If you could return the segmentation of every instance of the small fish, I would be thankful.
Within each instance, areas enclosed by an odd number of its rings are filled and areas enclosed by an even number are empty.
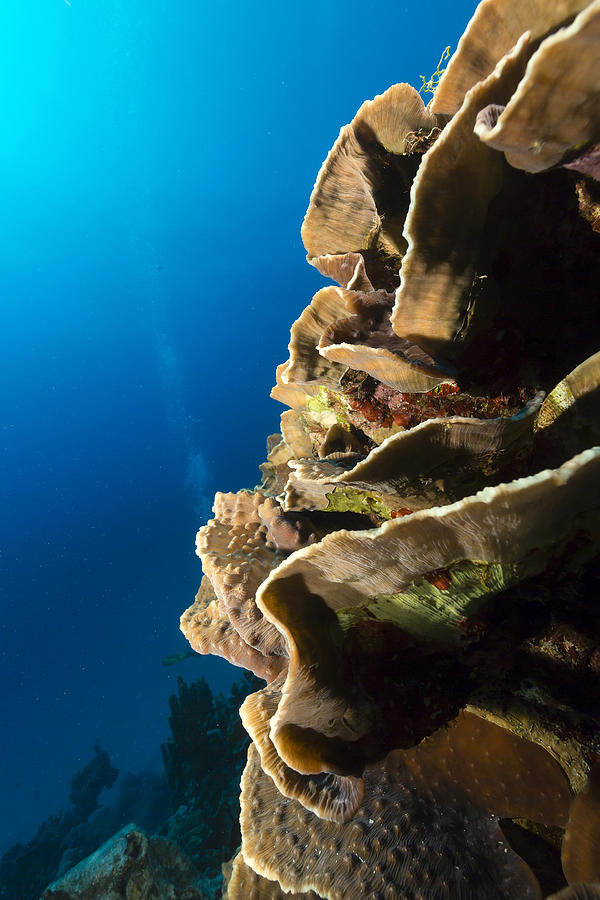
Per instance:
[[[163,666],[167,667],[178,664],[188,658],[194,657],[194,658],[198,656],[198,654],[191,650],[187,650],[164,658],[161,661]]]

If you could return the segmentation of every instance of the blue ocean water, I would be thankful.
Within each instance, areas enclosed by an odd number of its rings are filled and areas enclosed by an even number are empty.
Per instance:
[[[433,72],[444,46],[455,44],[476,3],[402,3],[337,0],[250,4],[139,0],[27,0],[3,3],[0,15],[0,124],[1,449],[0,782],[0,853],[17,840],[28,841],[41,821],[67,804],[71,777],[90,757],[98,740],[120,770],[161,769],[160,744],[167,736],[168,699],[179,673],[189,680],[204,675],[215,690],[226,688],[238,672],[215,658],[191,659],[169,670],[160,659],[188,647],[178,630],[179,615],[192,601],[202,573],[193,549],[196,529],[209,517],[214,491],[252,487],[259,479],[267,435],[277,430],[281,406],[268,398],[276,364],[285,359],[290,324],[324,282],[306,263],[299,230],[317,170],[341,128],[363,102],[399,80],[418,84]]]

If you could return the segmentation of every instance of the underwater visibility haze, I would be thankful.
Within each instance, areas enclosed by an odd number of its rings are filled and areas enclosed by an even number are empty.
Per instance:
[[[0,661],[0,807],[3,811],[0,848],[29,840],[41,822],[67,805],[71,780],[101,746],[119,772],[162,771],[160,747],[168,735],[168,699],[180,674],[189,682],[204,676],[214,691],[226,690],[240,671],[213,657],[188,658],[167,668],[160,660],[188,649],[177,622],[197,590],[202,571],[194,550],[194,533],[210,516],[214,492],[255,485],[266,452],[265,436],[278,430],[281,406],[268,398],[276,366],[284,357],[290,326],[323,281],[307,263],[299,231],[316,174],[341,125],[350,121],[362,102],[402,80],[418,86],[434,71],[445,45],[455,46],[475,3],[359,2],[339,0],[275,3],[133,0],[26,0],[3,4],[0,13],[1,136],[0,146],[1,412],[2,493]]]

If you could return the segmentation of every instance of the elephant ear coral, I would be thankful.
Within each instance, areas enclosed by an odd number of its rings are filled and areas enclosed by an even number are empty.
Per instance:
[[[561,467],[483,491],[449,506],[422,511],[385,523],[377,529],[355,532],[339,531],[288,558],[262,583],[257,596],[258,607],[285,634],[290,653],[290,665],[279,708],[272,724],[272,738],[282,758],[292,767],[305,772],[333,771],[351,773],[365,750],[362,744],[373,725],[373,709],[343,665],[344,634],[337,614],[372,618],[388,622],[425,641],[448,647],[461,643],[461,621],[477,614],[493,595],[543,571],[552,555],[580,534],[585,546],[587,532],[594,529],[600,505],[600,449],[586,451]],[[446,578],[437,580],[437,572],[444,572]],[[594,554],[594,543],[589,542],[589,553]]]
[[[259,692],[248,696],[240,709],[241,718],[259,753],[263,771],[271,777],[280,792],[287,797],[299,800],[305,808],[327,821],[344,822],[355,812],[361,801],[364,793],[364,783],[362,779],[349,776],[338,776],[328,773],[324,775],[303,775],[285,764],[277,752],[270,737],[271,720],[276,711],[281,695],[281,686],[285,676],[284,672],[280,677]]]
[[[600,62],[597,51],[600,34],[600,3],[593,2],[577,16],[572,23],[549,36],[530,59],[523,79],[495,122],[488,125],[483,110],[478,116],[474,131],[485,144],[504,153],[509,164],[529,172],[540,172],[560,162],[569,150],[582,147],[600,137],[600,105],[597,100],[600,89]]]
[[[482,0],[427,108],[416,90],[401,83],[363,105],[339,137],[319,172],[301,232],[310,263],[335,283],[318,291],[292,326],[288,360],[277,369],[273,397],[287,405],[256,489],[215,496],[215,516],[199,530],[197,545],[207,582],[181,624],[192,645],[254,669],[268,684],[245,700],[240,713],[252,741],[241,788],[242,855],[231,864],[228,897],[403,898],[541,898],[541,889],[558,891],[564,880],[545,881],[543,864],[520,833],[530,829],[559,866],[558,842],[565,828],[562,861],[572,885],[563,896],[585,897],[598,877],[597,775],[580,791],[600,751],[600,635],[597,606],[600,535],[600,326],[600,192],[592,178],[598,146],[598,0]]]
[[[416,747],[404,752],[406,765],[428,772],[432,779],[444,779],[466,794],[477,807],[491,811],[501,818],[523,818],[547,825],[562,827],[566,825],[573,795],[564,772],[555,760],[537,744],[517,737],[505,729],[463,710],[448,727],[439,731]]]
[[[319,353],[326,359],[369,374],[384,384],[408,392],[428,391],[441,384],[454,384],[450,369],[442,366],[418,346],[394,334],[390,319],[394,296],[385,291],[360,292],[337,289],[351,315],[333,322],[322,334],[317,346]]]
[[[343,292],[334,287],[320,289],[292,327],[289,347],[290,357],[281,372],[282,383],[303,385],[313,383],[338,388],[340,379],[346,370],[345,366],[327,360],[317,351],[317,345],[324,330],[335,321],[346,314]]]
[[[559,383],[543,402],[537,422],[538,429],[549,427],[564,414],[572,410],[578,414],[578,422],[573,426],[579,430],[585,427],[595,436],[598,432],[599,427],[596,416],[589,413],[596,413],[600,403],[600,351],[581,363]],[[582,406],[586,407],[584,411],[577,408]]]
[[[276,370],[276,383],[271,392],[271,397],[295,410],[305,408],[307,396],[314,396],[318,391],[318,386],[290,383],[284,379],[287,363],[281,363]]]
[[[231,863],[231,868],[224,887],[223,900],[319,900],[318,895],[313,892],[292,893],[284,892],[277,881],[270,880],[254,872],[245,862],[240,851]]]
[[[373,287],[366,273],[365,260],[361,253],[351,252],[343,254],[328,254],[318,257],[314,257],[309,261],[320,273],[338,283],[341,287],[355,290],[372,291]]]
[[[411,203],[404,230],[408,248],[400,272],[401,281],[391,318],[392,327],[397,335],[418,344],[431,354],[457,355],[453,344],[461,339],[460,333],[468,323],[477,294],[473,286],[475,267],[490,204],[502,187],[502,158],[479,142],[473,132],[478,112],[488,104],[505,102],[511,96],[523,74],[531,49],[527,32],[499,62],[489,76],[469,92],[462,107],[424,157],[411,190]]]
[[[379,891],[384,897],[431,896],[540,897],[534,875],[508,847],[497,824],[497,815],[524,815],[549,824],[565,824],[571,792],[560,768],[542,749],[472,715],[462,714],[443,732],[411,751],[394,751],[379,764],[367,767],[364,773],[364,791],[357,805],[342,819],[326,820],[277,790],[278,780],[267,777],[263,759],[251,746],[242,783],[242,854],[247,864],[264,877],[277,880],[285,891],[315,890],[323,898],[359,898]],[[456,866],[467,831],[470,857]],[[475,887],[476,872],[480,879]]]
[[[440,81],[430,106],[432,112],[452,115],[458,111],[468,91],[491,73],[499,59],[510,50],[525,31],[530,31],[532,40],[536,40],[553,30],[586,7],[590,0],[491,0],[481,0],[459,43],[456,52],[451,59]]]
[[[277,880],[285,892],[313,890],[326,900],[361,900],[366,897],[383,896],[389,899],[426,896],[471,897],[480,896],[495,900],[508,897],[533,898],[541,897],[535,878],[524,862],[508,847],[494,817],[478,809],[461,793],[441,779],[431,782],[426,771],[406,765],[400,751],[389,755],[381,764],[365,769],[365,797],[353,817],[342,826],[320,819],[293,800],[283,797],[261,768],[258,753],[251,744],[242,783],[241,811],[242,853],[247,864],[264,877]],[[462,853],[467,842],[470,854]]]
[[[312,459],[290,461],[288,479],[285,485],[282,503],[285,509],[338,508],[346,497],[349,506],[353,501],[358,509],[361,503],[380,513],[383,519],[395,518],[399,513],[448,504],[468,494],[492,480],[499,481],[501,473],[511,470],[515,475],[532,442],[534,422],[544,395],[538,392],[523,408],[513,415],[483,419],[454,416],[427,420],[388,438],[370,452],[366,458],[348,456],[320,461]]]
[[[408,84],[397,84],[383,94],[363,104],[350,124],[344,127],[321,169],[311,196],[310,204],[302,228],[302,237],[310,261],[326,256],[360,252],[365,260],[367,276],[375,288],[383,288],[395,284],[397,266],[405,247],[402,231],[403,221],[407,211],[408,190],[419,161],[419,153],[411,153],[411,139],[420,132],[429,133],[438,127],[437,118],[426,109],[418,92]]]

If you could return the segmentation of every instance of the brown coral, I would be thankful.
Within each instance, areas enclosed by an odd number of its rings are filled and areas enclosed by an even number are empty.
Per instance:
[[[352,773],[361,757],[360,742],[372,726],[372,709],[341,667],[343,633],[335,613],[358,608],[362,614],[390,622],[418,637],[443,645],[459,642],[458,623],[462,616],[475,614],[492,596],[524,578],[543,571],[556,547],[590,528],[600,504],[600,450],[584,452],[561,468],[490,489],[446,507],[426,510],[388,522],[374,530],[354,532],[338,531],[287,559],[262,583],[257,596],[258,605],[286,636],[290,654],[290,666],[282,699],[272,725],[272,738],[282,758],[299,771]],[[440,568],[451,569],[453,590],[441,591],[423,577]]]
[[[600,0],[482,0],[427,109],[411,87],[398,84],[363,106],[342,131],[318,176],[302,231],[310,263],[340,285],[320,290],[292,327],[288,362],[278,368],[273,396],[290,406],[272,443],[259,489],[216,497],[215,516],[199,533],[198,547],[210,585],[182,620],[194,646],[219,652],[263,674],[269,685],[246,700],[241,714],[253,741],[242,785],[243,857],[233,862],[229,897],[319,896],[325,898],[540,897],[540,889],[529,866],[505,844],[499,817],[541,822],[544,837],[567,825],[562,858],[569,879],[598,879],[597,774],[567,814],[571,791],[556,758],[578,791],[600,749],[600,730],[592,698],[598,670],[595,558],[600,541],[599,383],[597,295],[600,267],[597,191],[585,173],[597,166],[597,52]],[[584,897],[594,887],[574,886],[563,896]]]
[[[393,301],[393,295],[385,291],[360,292],[337,289],[351,315],[345,318],[341,316],[324,330],[317,345],[318,352],[326,359],[366,373],[397,390],[410,391],[428,391],[440,384],[447,383],[454,384],[451,371],[432,358],[417,345],[394,334],[390,319]]]
[[[247,863],[265,877],[277,879],[285,891],[315,890],[320,896],[336,900],[382,896],[392,900],[404,897],[473,897],[500,898],[541,896],[531,871],[506,845],[495,818],[471,801],[454,779],[430,768],[427,761],[408,760],[399,750],[389,755],[381,764],[365,769],[365,800],[344,827],[318,818],[293,801],[279,794],[272,780],[262,772],[257,752],[251,746],[242,784],[242,852]],[[466,829],[469,855],[464,855]]]
[[[364,795],[364,784],[362,779],[349,776],[337,776],[329,773],[322,775],[303,775],[286,765],[279,756],[270,738],[270,726],[281,697],[281,687],[285,677],[284,673],[262,690],[249,696],[240,709],[241,718],[259,753],[263,771],[271,777],[279,790],[284,796],[299,800],[305,808],[315,812],[319,817],[328,821],[344,822],[355,812]]]
[[[221,619],[222,640],[230,641],[232,636],[224,621],[229,621],[242,643],[260,653],[260,671],[255,667],[256,673],[264,677],[264,672],[280,671],[285,662],[286,648],[279,632],[263,618],[254,601],[256,589],[263,582],[270,570],[284,557],[277,549],[267,547],[263,524],[257,511],[266,498],[261,492],[242,491],[237,494],[216,494],[214,507],[215,517],[199,530],[197,537],[197,551],[218,602],[218,610],[213,606],[209,609],[193,608],[184,615],[185,630],[192,628],[197,636],[200,626],[213,634],[216,620]],[[195,647],[202,652],[200,639],[196,638]],[[247,661],[250,655],[245,651]]]
[[[600,110],[598,102],[598,90],[600,83],[600,61],[597,50],[600,33],[600,4],[593,2],[577,16],[571,24],[559,30],[543,41],[529,63],[523,79],[495,122],[488,122],[480,112],[475,127],[475,132],[487,145],[503,152],[511,165],[529,172],[539,172],[559,163],[570,149],[584,146],[597,138],[600,131]]]
[[[318,896],[313,892],[292,893],[284,892],[277,881],[270,880],[254,872],[245,862],[240,851],[232,861],[230,870],[227,875],[223,896],[223,900],[302,900],[319,900]]]
[[[397,335],[418,344],[430,353],[457,353],[449,344],[460,340],[459,334],[473,314],[473,285],[477,255],[483,236],[483,228],[490,204],[502,186],[502,157],[492,152],[474,137],[473,130],[479,110],[491,103],[502,103],[510,97],[522,76],[531,50],[526,34],[500,61],[488,77],[469,92],[464,104],[425,156],[411,190],[411,206],[404,226],[408,249],[402,263],[401,280],[391,321]]]
[[[589,4],[590,0],[553,0],[552,4],[544,0],[482,0],[466,28],[437,88],[431,104],[432,111],[436,113],[455,114],[460,107],[468,91],[491,73],[499,59],[510,50],[524,32],[528,31],[534,41],[553,30]]]
[[[576,796],[570,811],[569,820],[562,849],[562,863],[565,874],[569,882],[600,882],[600,764],[596,764],[591,773],[588,782],[580,793]]]
[[[276,677],[288,661],[282,656],[267,656],[248,644],[238,633],[221,607],[206,576],[197,594],[195,602],[182,614],[180,622],[181,631],[195,651],[202,654],[211,654],[223,657],[233,664],[248,669],[259,677],[269,681]]]
[[[395,286],[397,266],[405,247],[402,229],[408,198],[407,192],[419,162],[419,153],[410,153],[409,137],[417,132],[429,132],[438,125],[437,118],[426,109],[420,96],[409,84],[397,84],[373,100],[364,103],[350,124],[342,129],[318,176],[302,228],[302,237],[310,261],[326,255],[340,255],[360,251],[365,261],[368,278],[375,288]]]
[[[450,503],[482,487],[510,469],[512,475],[518,474],[518,467],[531,445],[534,421],[544,396],[539,393],[515,415],[484,419],[451,416],[427,420],[406,431],[390,436],[364,458],[348,455],[320,461],[308,459],[290,461],[288,478],[285,485],[282,503],[285,509],[312,509],[334,507],[345,490],[354,490],[357,504],[371,492],[379,493],[382,512],[389,510],[388,518],[401,509],[417,510]]]

